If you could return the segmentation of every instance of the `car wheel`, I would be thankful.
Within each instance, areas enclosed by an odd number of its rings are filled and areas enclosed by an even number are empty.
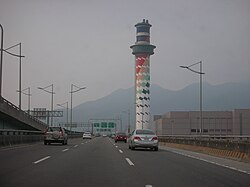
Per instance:
[[[67,145],[68,144],[66,139],[65,145]]]
[[[135,147],[133,146],[131,146],[131,150],[135,150]]]
[[[158,151],[158,147],[155,147],[154,150],[157,151]]]
[[[123,141],[126,143],[127,143],[127,140]]]
[[[44,141],[44,145],[47,145],[47,143],[48,142]]]
[[[114,142],[117,143],[117,141]]]
[[[129,149],[131,149],[131,146],[129,144]]]

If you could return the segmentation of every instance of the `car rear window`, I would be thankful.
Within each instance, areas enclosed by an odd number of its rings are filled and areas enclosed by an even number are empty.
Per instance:
[[[122,136],[120,135],[124,136],[127,134],[124,133],[117,133],[118,136]]]
[[[149,130],[136,130],[136,134],[143,134],[154,135],[154,132]]]
[[[60,127],[50,127],[48,131],[52,132],[55,131],[60,131]]]

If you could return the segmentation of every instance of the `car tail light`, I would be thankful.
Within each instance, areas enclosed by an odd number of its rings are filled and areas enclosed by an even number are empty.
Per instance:
[[[138,140],[136,141],[141,140],[141,138],[137,136],[136,136],[132,139],[134,140]]]
[[[48,128],[46,128],[44,132],[46,134],[48,132]]]
[[[153,137],[152,140],[152,141],[157,140],[159,139],[157,137]]]
[[[60,132],[63,137],[63,132],[62,128],[60,128]]]

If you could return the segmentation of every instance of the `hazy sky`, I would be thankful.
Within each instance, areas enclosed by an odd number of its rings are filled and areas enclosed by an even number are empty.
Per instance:
[[[134,58],[129,47],[135,43],[135,24],[146,18],[152,24],[151,33],[151,43],[156,45],[155,53],[151,58],[151,82],[171,90],[181,89],[188,85],[199,81],[199,75],[180,68],[179,65],[188,65],[203,60],[204,81],[214,84],[229,82],[250,81],[250,0],[244,0],[0,0],[0,22],[4,28],[4,49],[18,43],[22,42],[22,52],[25,57],[22,62],[22,88],[31,87],[31,107],[45,107],[50,108],[51,95],[43,91],[37,89],[37,87],[44,87],[53,83],[55,91],[54,104],[70,101],[70,87],[71,83],[81,87],[86,85],[87,89],[74,94],[73,99],[73,105],[100,98],[120,88],[128,88],[134,86]],[[3,72],[3,96],[18,106],[18,75],[19,59],[4,53]],[[22,108],[27,110],[27,96],[22,95]],[[18,47],[10,51],[18,54]]]

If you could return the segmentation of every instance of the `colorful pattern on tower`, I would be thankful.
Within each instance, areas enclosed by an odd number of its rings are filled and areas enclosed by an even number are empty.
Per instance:
[[[150,29],[151,25],[148,22],[148,20],[142,20],[144,21],[135,25],[137,32],[136,37],[136,41],[135,45],[131,46],[132,50],[134,51],[131,53],[135,55],[136,70],[135,73],[135,90],[136,120],[136,129],[147,129],[151,127],[150,124],[150,55],[154,54],[154,50],[155,46],[151,45],[150,42]]]

